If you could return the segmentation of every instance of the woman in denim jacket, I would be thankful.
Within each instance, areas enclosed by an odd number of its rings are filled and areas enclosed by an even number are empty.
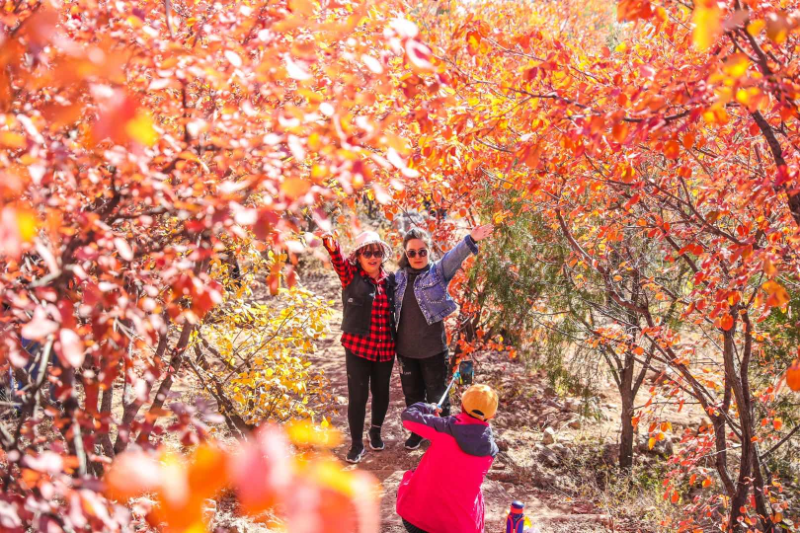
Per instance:
[[[429,262],[430,238],[424,230],[413,228],[406,232],[403,239],[404,252],[399,264],[400,268],[395,274],[395,319],[397,323],[396,349],[401,368],[401,383],[407,407],[419,402],[436,403],[446,390],[448,374],[447,356],[448,352],[443,320],[457,309],[457,305],[448,292],[448,285],[466,258],[478,252],[477,242],[491,235],[494,227],[491,223],[476,228],[440,260],[433,263]],[[409,450],[418,448],[423,438],[413,432],[404,445]],[[442,408],[442,416],[449,415],[450,404],[447,398]],[[406,290],[409,285],[414,290]]]

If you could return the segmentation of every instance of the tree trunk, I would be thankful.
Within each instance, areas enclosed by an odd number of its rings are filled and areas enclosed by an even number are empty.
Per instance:
[[[755,500],[757,513],[762,517],[763,533],[773,533],[777,526],[772,521],[772,516],[771,509],[767,503],[767,492],[768,488],[765,484],[762,472],[762,467],[759,456],[758,447],[754,442],[751,454]]]
[[[774,161],[779,172],[788,172],[787,164],[783,154],[782,148],[772,128],[767,121],[759,111],[754,111],[751,115],[766,140],[772,154]],[[800,225],[800,192],[789,190],[783,185],[777,188],[787,195],[787,204],[794,220],[799,227]]]
[[[174,376],[180,371],[188,343],[195,326],[187,322],[185,322],[181,335],[177,344],[174,349],[167,375],[160,385],[149,411],[151,415],[143,426],[137,439],[137,443],[141,445],[147,442],[150,434],[156,423],[158,418],[157,414],[163,405],[170,391],[174,381]]]
[[[753,474],[753,488],[756,511],[761,517],[761,521],[764,533],[772,533],[775,526],[771,519],[771,513],[766,501],[765,488],[761,464],[759,460],[758,449],[756,442],[751,442],[750,453],[746,459],[751,462],[751,470]],[[750,421],[748,427],[753,423],[753,409],[752,398],[749,380],[749,369],[752,353],[753,338],[752,333],[752,324],[747,313],[743,313],[742,318],[744,325],[744,344],[740,372],[743,396],[747,407],[747,419]]]
[[[633,402],[630,395],[621,394],[622,401],[621,430],[619,456],[619,467],[622,469],[629,469],[632,467],[633,459],[634,433],[634,429],[632,421],[633,413]]]
[[[736,484],[736,488],[730,502],[729,527],[732,531],[741,531],[744,526],[739,522],[739,518],[743,516],[741,509],[746,506],[750,490],[751,478],[751,461],[753,431],[750,413],[752,408],[749,398],[745,395],[736,362],[734,351],[735,318],[734,327],[723,333],[723,357],[725,369],[725,380],[730,385],[736,402],[741,430],[742,449],[739,464],[739,474]],[[738,316],[738,306],[733,306],[730,312],[734,316]]]
[[[727,449],[726,422],[724,416],[711,416],[713,427],[714,427],[716,452],[715,457],[715,467],[723,485],[726,495],[730,497],[734,494],[736,488],[728,470],[727,463]]]
[[[127,448],[130,438],[130,428],[144,402],[137,394],[134,389],[134,382],[135,378],[131,364],[132,356],[129,355],[125,370],[125,383],[123,395],[124,408],[122,421],[119,426],[117,438],[114,447],[114,455],[122,453]],[[169,326],[167,324],[165,331],[160,335],[159,342],[154,357],[156,367],[160,367],[160,362],[168,347]],[[146,389],[144,397],[149,398],[150,393],[152,386],[152,379],[148,379],[146,383]],[[131,339],[131,348],[134,343]]]
[[[631,353],[626,354],[625,365],[621,377],[619,389],[622,407],[621,420],[621,430],[619,454],[619,467],[622,469],[631,469],[633,460],[634,430],[632,419],[634,412],[633,381],[634,369],[635,361]]]
[[[108,457],[114,457],[114,446],[110,435],[108,431],[109,419],[111,415],[113,400],[113,383],[111,383],[108,388],[103,393],[101,404],[101,424],[103,424],[106,429],[101,435],[99,440],[103,450],[103,453]]]

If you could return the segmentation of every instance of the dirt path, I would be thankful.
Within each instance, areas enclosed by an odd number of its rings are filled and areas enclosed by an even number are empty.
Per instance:
[[[486,533],[505,531],[505,519],[511,502],[518,499],[526,503],[526,513],[542,533],[607,531],[606,518],[590,503],[586,505],[548,490],[543,490],[527,483],[528,470],[520,472],[520,465],[531,465],[541,448],[534,445],[542,438],[540,433],[537,437],[528,429],[515,428],[497,429],[502,449],[512,443],[507,455],[499,456],[483,485],[486,508]],[[381,506],[382,532],[400,533],[406,531],[395,511],[396,490],[404,472],[417,466],[428,444],[415,451],[406,451],[403,446],[408,433],[401,427],[400,416],[404,406],[398,367],[396,363],[391,380],[391,401],[383,432],[386,449],[378,452],[369,450],[360,464],[347,466],[372,472],[381,482],[384,490]],[[311,359],[315,366],[323,370],[330,381],[336,405],[330,410],[331,421],[345,436],[345,443],[334,450],[337,456],[343,459],[350,446],[346,416],[347,390],[344,351],[339,342],[340,335],[341,311],[338,305],[337,314],[331,322],[332,335],[322,343],[316,355]],[[339,302],[337,280],[332,276],[305,283],[325,297]],[[506,370],[495,363],[484,363],[476,367],[476,381],[490,382]],[[498,424],[508,427],[512,417],[506,416],[503,421],[499,415]],[[367,407],[367,425],[369,420],[371,406]]]

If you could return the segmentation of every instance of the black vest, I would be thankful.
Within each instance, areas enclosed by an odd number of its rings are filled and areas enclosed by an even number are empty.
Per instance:
[[[377,287],[362,275],[358,270],[354,275],[353,280],[342,290],[343,310],[342,332],[360,335],[369,335],[370,330],[372,307],[376,294]],[[386,289],[389,305],[389,323],[392,338],[395,338],[394,303],[395,284],[394,275],[389,274],[386,278]]]

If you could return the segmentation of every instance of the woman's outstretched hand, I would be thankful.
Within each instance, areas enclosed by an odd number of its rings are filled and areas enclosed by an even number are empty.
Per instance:
[[[491,235],[494,230],[494,225],[490,223],[476,227],[471,231],[470,235],[472,239],[476,242],[480,241]]]
[[[321,233],[320,237],[325,248],[330,251],[335,249],[336,237],[332,232],[326,232],[322,234]]]

